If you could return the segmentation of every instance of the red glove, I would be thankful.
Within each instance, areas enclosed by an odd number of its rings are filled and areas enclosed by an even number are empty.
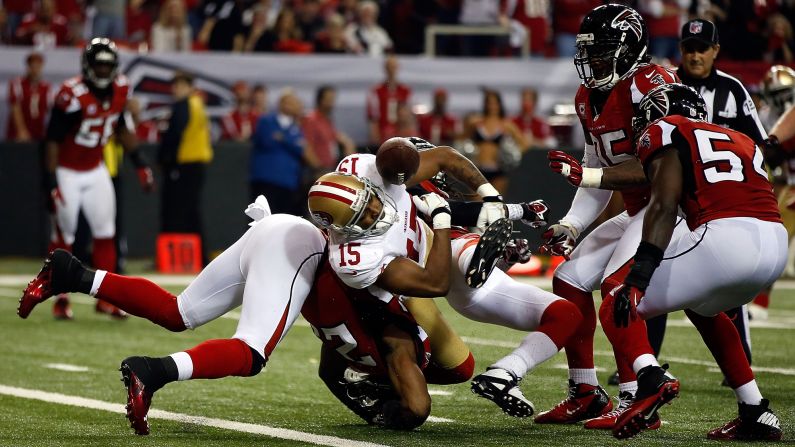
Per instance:
[[[144,166],[136,169],[137,175],[141,186],[144,191],[148,193],[153,191],[155,187],[154,179],[152,170],[149,166]]]
[[[628,327],[631,321],[635,321],[638,317],[636,308],[646,292],[634,286],[624,284],[620,284],[609,293],[614,297],[613,310],[613,316],[616,327]]]
[[[554,150],[548,152],[549,165],[552,170],[566,177],[567,181],[573,185],[579,187],[582,181],[583,169],[580,163],[577,159],[566,153],[561,151]]]

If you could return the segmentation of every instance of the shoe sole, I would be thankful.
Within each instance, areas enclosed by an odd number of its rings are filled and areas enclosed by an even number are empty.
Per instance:
[[[148,421],[144,415],[143,421],[135,416],[133,397],[131,390],[133,373],[128,365],[122,364],[119,370],[122,376],[122,380],[127,390],[127,404],[125,405],[126,413],[126,417],[130,422],[131,426],[137,435],[144,436],[150,434],[150,429]]]
[[[512,234],[513,228],[511,220],[502,218],[492,223],[481,236],[479,240],[465,274],[465,279],[468,286],[472,288],[480,288],[486,281],[495,267],[498,259],[502,257],[506,246],[509,241]]]
[[[613,430],[613,436],[618,439],[627,439],[635,436],[644,430],[650,428],[647,424],[652,415],[656,414],[660,407],[665,404],[669,404],[672,400],[678,396],[680,384],[678,380],[674,380],[665,383],[659,391],[654,395],[634,404],[623,414],[619,418]]]
[[[20,299],[17,311],[18,316],[23,319],[27,318],[35,307],[37,305],[54,295],[47,296],[40,299],[35,297],[29,293],[29,289],[35,284],[43,274],[50,272],[52,259],[51,258],[51,253],[45,260],[44,264],[34,279],[29,282],[25,289],[23,289],[23,295]]]
[[[487,399],[493,402],[502,409],[503,412],[510,416],[520,418],[524,418],[532,416],[535,411],[532,405],[529,405],[517,398],[506,393],[501,393],[498,395],[490,391],[488,386],[481,381],[473,380],[471,387],[472,392],[480,397]]]

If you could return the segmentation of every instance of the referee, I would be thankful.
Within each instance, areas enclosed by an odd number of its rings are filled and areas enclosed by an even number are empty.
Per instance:
[[[696,19],[685,23],[681,30],[680,47],[682,61],[677,73],[682,83],[696,89],[707,103],[708,121],[747,134],[761,149],[767,135],[759,118],[754,104],[748,92],[739,80],[715,68],[714,63],[720,49],[718,34],[715,25],[708,20]],[[749,363],[751,362],[750,336],[748,326],[748,314],[745,306],[725,311],[737,328]],[[658,353],[664,336],[667,317],[664,315],[647,321],[649,340],[655,352]]]

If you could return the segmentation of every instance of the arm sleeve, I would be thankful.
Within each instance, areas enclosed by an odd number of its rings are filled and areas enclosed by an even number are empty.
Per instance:
[[[189,117],[188,104],[187,99],[174,104],[172,108],[172,113],[168,123],[168,127],[162,137],[159,152],[159,157],[160,162],[166,164],[175,162],[177,157],[177,151],[184,131],[187,126]]]
[[[738,83],[734,93],[738,104],[737,124],[734,129],[745,134],[753,140],[759,146],[768,136],[760,120],[754,103],[747,90],[742,85]]]
[[[80,111],[70,113],[66,113],[62,108],[57,107],[53,107],[51,113],[47,128],[46,141],[63,142],[70,129],[74,128],[79,122],[81,115]]]

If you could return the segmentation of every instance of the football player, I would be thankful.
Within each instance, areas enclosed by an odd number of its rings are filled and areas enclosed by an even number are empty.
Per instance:
[[[368,154],[351,155],[341,161],[336,172],[321,176],[310,189],[308,199],[310,213],[318,225],[329,230],[329,252],[331,265],[343,282],[352,288],[365,290],[385,302],[399,295],[418,322],[429,333],[432,344],[438,338],[415,307],[431,301],[423,298],[445,296],[455,310],[473,320],[534,332],[528,334],[517,349],[491,366],[472,381],[472,391],[494,402],[511,416],[528,417],[534,413],[534,406],[522,393],[517,384],[526,373],[558,352],[579,322],[580,315],[572,304],[538,288],[516,282],[500,270],[492,270],[510,236],[512,227],[506,219],[498,219],[488,227],[483,235],[463,234],[450,241],[451,220],[447,203],[440,196],[431,194],[412,198],[405,189],[444,171],[485,197],[496,191],[470,161],[450,147],[435,147],[421,152],[419,169],[405,184],[395,185],[384,181],[376,167],[376,156]],[[419,211],[432,217],[432,230],[417,215]],[[403,144],[415,146],[406,139]]]
[[[152,172],[140,151],[135,150],[136,144],[134,124],[125,109],[132,90],[126,77],[118,73],[118,56],[114,42],[104,38],[95,38],[85,48],[81,57],[82,75],[66,80],[57,93],[49,121],[46,138],[45,166],[47,175],[49,209],[53,217],[51,248],[70,249],[74,239],[80,211],[86,216],[93,238],[92,264],[97,268],[112,272],[115,268],[117,255],[114,242],[116,205],[112,181],[103,160],[103,149],[111,135],[115,136],[129,154],[136,167],[143,188],[148,191],[154,186]],[[54,303],[55,318],[71,319],[72,315],[67,298],[64,294]],[[97,300],[96,310],[122,318],[124,314],[111,305]]]
[[[618,358],[624,358],[637,375],[639,387],[633,403],[620,416],[613,430],[614,437],[631,437],[647,427],[648,421],[658,419],[656,413],[660,406],[677,396],[680,383],[659,365],[648,342],[644,319],[682,309],[700,331],[738,400],[739,417],[710,432],[707,438],[721,440],[774,441],[782,437],[779,421],[761,394],[741,345],[739,335],[724,311],[747,303],[762,289],[773,283],[783,271],[787,256],[787,236],[765,168],[762,152],[747,135],[707,122],[706,104],[694,89],[680,84],[658,86],[642,98],[636,124],[639,133],[638,155],[651,185],[651,196],[643,224],[642,238],[632,259],[607,278],[602,287],[603,300],[599,313],[601,322]],[[680,209],[684,212],[689,232],[686,237],[672,238]]]
[[[586,137],[585,155],[582,163],[560,151],[549,152],[550,166],[578,188],[568,212],[557,224],[551,225],[546,233],[542,251],[568,258],[554,273],[553,292],[577,305],[585,320],[565,347],[569,370],[569,390],[567,398],[550,410],[540,413],[535,419],[535,423],[572,423],[590,419],[585,428],[612,428],[619,412],[630,403],[638,385],[630,368],[620,369],[619,404],[615,411],[604,389],[600,387],[594,367],[593,346],[596,318],[592,291],[599,290],[603,280],[627,261],[640,240],[640,231],[649,196],[649,189],[635,156],[633,141],[632,117],[642,96],[656,86],[677,81],[676,76],[665,68],[649,62],[647,29],[643,19],[635,10],[621,4],[607,4],[593,9],[583,20],[576,38],[577,52],[574,62],[582,82],[575,96],[575,107]],[[614,189],[620,191],[627,210],[598,226],[574,248],[578,237],[596,218],[608,204]],[[633,180],[643,180],[628,187],[619,181],[628,176]]]

